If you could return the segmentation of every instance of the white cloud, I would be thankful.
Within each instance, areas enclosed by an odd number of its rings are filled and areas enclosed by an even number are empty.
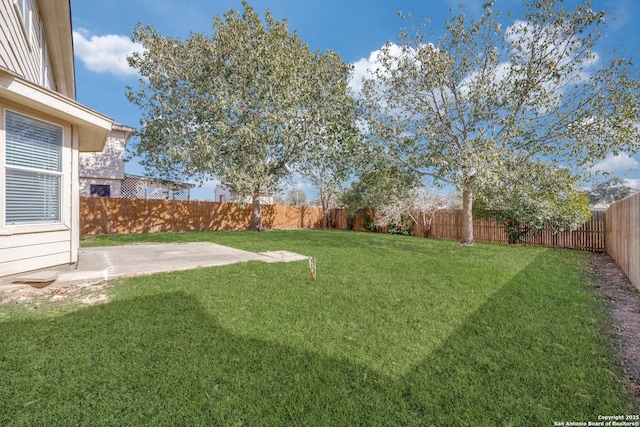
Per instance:
[[[349,85],[356,97],[359,97],[362,90],[364,79],[371,79],[373,76],[372,72],[381,67],[378,60],[381,50],[377,50],[372,52],[371,52],[368,58],[361,58],[353,64],[353,73]]]
[[[141,44],[132,42],[127,36],[110,34],[101,36],[91,35],[89,31],[83,28],[73,32],[73,38],[75,54],[84,64],[89,70],[100,73],[111,73],[120,76],[127,76],[134,75],[138,72],[129,66],[127,62],[126,57],[132,53],[142,51],[143,48]]]
[[[639,163],[632,157],[626,154],[618,154],[616,155],[610,155],[605,159],[601,161],[592,167],[591,170],[595,172],[597,171],[613,173],[638,169]]]
[[[363,79],[373,79],[375,71],[381,68],[379,58],[382,53],[382,48],[371,52],[368,58],[361,58],[352,64],[354,68],[353,69],[352,77],[349,85],[356,97],[359,97],[363,86]],[[394,43],[391,43],[386,46],[394,57],[402,57],[402,48],[398,45]]]
[[[373,63],[374,57],[375,52],[370,55],[369,59],[362,58],[357,61],[353,65],[353,71],[349,85],[354,94],[359,97],[363,84],[363,78],[370,78],[371,74],[369,70],[371,69]]]
[[[631,187],[631,188],[640,189],[640,179],[635,179],[627,178],[629,179],[624,179],[624,181],[625,185]]]

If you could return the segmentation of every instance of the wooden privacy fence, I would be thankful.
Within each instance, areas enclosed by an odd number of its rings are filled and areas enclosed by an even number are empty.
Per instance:
[[[250,229],[251,206],[242,207],[235,203],[225,203],[194,201],[154,200],[119,198],[81,197],[80,210],[81,234],[121,234],[167,232],[199,231],[242,230]],[[261,207],[262,228],[269,229],[322,228],[322,208],[266,205]],[[341,211],[329,213],[330,224],[347,227]]]
[[[527,245],[562,248],[599,252],[605,252],[605,213],[601,211],[594,211],[591,220],[584,224],[575,231],[555,233],[549,228],[545,228],[541,232],[531,236],[522,244]],[[430,236],[435,238],[460,240],[462,236],[462,210],[444,210],[437,213],[432,222]],[[508,238],[503,225],[489,219],[476,219],[473,223],[475,241],[508,244]],[[424,233],[421,229],[417,232]]]
[[[563,248],[597,252],[605,252],[605,211],[593,211],[592,219],[573,232],[554,233],[549,229],[545,229],[541,232],[530,237],[523,245],[527,245]],[[418,218],[419,224],[414,225],[411,234],[415,236],[442,239],[460,240],[462,236],[462,210],[439,210],[431,222],[430,227],[424,227],[420,224],[429,224],[422,218]],[[495,221],[488,219],[475,219],[473,223],[475,240],[479,242],[508,244],[508,239],[503,226]],[[370,221],[370,213],[360,211],[353,222],[353,230],[368,231],[366,227]],[[388,232],[388,227],[379,227],[377,231],[383,233]]]
[[[115,234],[196,231],[245,230],[250,228],[251,206],[243,208],[234,203],[89,197],[81,197],[81,234]],[[547,229],[531,237],[522,244],[600,252],[607,252],[617,263],[634,285],[640,290],[640,194],[636,194],[612,205],[606,212],[594,210],[592,219],[573,232],[554,233]],[[322,228],[322,212],[321,208],[265,205],[261,206],[262,226],[266,229]],[[414,225],[411,235],[460,240],[462,227],[462,212],[458,210],[441,210],[435,215],[429,227]],[[492,220],[478,218],[474,223],[474,235],[477,242],[509,243],[503,226]],[[347,230],[347,220],[345,210],[334,209],[329,212],[329,228]],[[367,227],[371,222],[371,217],[362,211],[353,220],[353,230],[370,231]],[[384,233],[388,232],[388,227],[379,227],[376,231]],[[429,223],[420,218],[420,223]]]
[[[608,208],[606,218],[606,251],[612,257],[638,290],[640,290],[640,192],[613,204]]]
[[[238,230],[250,229],[251,206],[243,207],[235,203],[117,198],[81,197],[81,234],[120,234],[166,232]],[[524,244],[601,252],[605,250],[605,213],[596,211],[591,220],[575,231],[555,234],[547,229],[532,237]],[[262,228],[270,229],[322,228],[322,208],[306,207],[263,205],[261,209]],[[456,240],[461,239],[462,215],[461,210],[440,210],[435,216],[428,231],[421,226],[414,225],[411,235]],[[502,225],[487,219],[476,219],[474,223],[474,234],[477,242],[508,243],[507,237]],[[346,212],[340,208],[329,211],[329,228],[347,230]],[[371,222],[371,217],[362,211],[353,219],[353,230],[370,231],[367,227]],[[378,227],[377,232],[384,233],[388,232],[388,227]]]

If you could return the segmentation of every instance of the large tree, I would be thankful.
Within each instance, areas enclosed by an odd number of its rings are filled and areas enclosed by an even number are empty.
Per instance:
[[[388,43],[381,50],[371,77],[363,83],[363,96],[368,112],[369,139],[377,143],[396,160],[421,173],[456,186],[463,196],[463,230],[461,244],[473,244],[473,197],[478,185],[506,172],[516,158],[531,161],[551,159],[568,167],[585,167],[613,152],[636,151],[640,139],[639,118],[640,98],[637,71],[629,59],[622,57],[603,58],[595,52],[605,24],[604,13],[592,10],[589,3],[583,3],[574,10],[567,10],[561,0],[531,0],[526,4],[521,19],[502,24],[504,17],[494,12],[494,1],[486,1],[478,18],[470,20],[461,10],[445,22],[446,34],[436,40],[427,38],[423,26],[411,36],[402,33],[397,43]]]
[[[346,89],[351,69],[333,52],[312,52],[295,32],[290,32],[285,21],[277,22],[268,11],[263,21],[245,0],[243,13],[233,10],[213,18],[213,33],[211,37],[194,33],[185,41],[159,35],[152,27],[139,25],[133,32],[133,40],[143,45],[144,50],[128,57],[130,65],[138,70],[141,76],[138,90],[128,89],[127,97],[142,109],[143,115],[136,154],[143,158],[142,163],[150,172],[165,177],[192,177],[203,181],[214,176],[223,182],[230,183],[239,192],[253,197],[251,228],[260,230],[260,191],[273,191],[292,171],[291,166],[300,160],[309,143],[326,128],[327,121],[342,119],[333,112],[345,110],[353,102]]]

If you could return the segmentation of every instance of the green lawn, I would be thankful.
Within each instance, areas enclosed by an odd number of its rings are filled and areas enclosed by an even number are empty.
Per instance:
[[[513,425],[552,426],[555,421],[597,421],[597,416],[632,413],[613,359],[606,319],[586,271],[587,254],[573,251],[480,244],[470,249],[453,242],[364,233],[308,231],[192,233],[96,237],[83,244],[118,244],[143,241],[210,241],[252,251],[287,250],[313,256],[317,261],[317,281],[310,280],[307,263],[271,264],[256,262],[136,278],[112,284],[110,303],[92,306],[63,307],[52,302],[37,309],[0,306],[0,338],[0,426],[109,425],[265,425],[353,426],[358,425]]]

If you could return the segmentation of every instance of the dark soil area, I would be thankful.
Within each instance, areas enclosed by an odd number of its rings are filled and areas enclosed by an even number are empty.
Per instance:
[[[628,393],[632,396],[636,410],[640,411],[640,293],[627,278],[622,271],[609,256],[602,254],[594,254],[591,258],[590,267],[595,279],[596,288],[603,298],[605,305],[613,320],[610,331],[615,341],[618,352],[618,356]]]

